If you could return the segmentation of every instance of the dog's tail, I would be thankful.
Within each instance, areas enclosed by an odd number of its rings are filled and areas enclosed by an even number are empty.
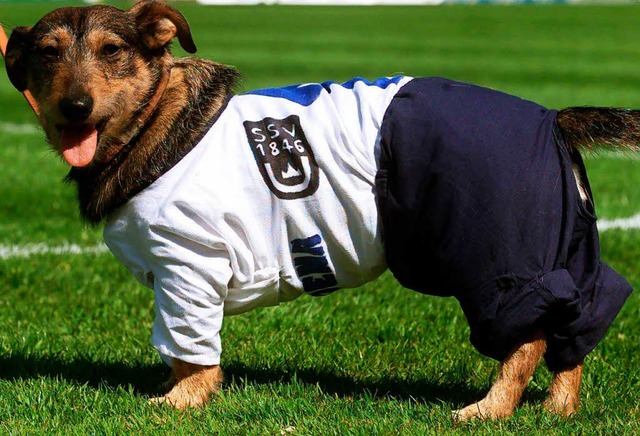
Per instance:
[[[594,148],[610,148],[615,150],[640,151],[640,110],[636,110],[604,107],[570,107],[558,112],[557,121],[565,142],[569,148],[575,149]]]

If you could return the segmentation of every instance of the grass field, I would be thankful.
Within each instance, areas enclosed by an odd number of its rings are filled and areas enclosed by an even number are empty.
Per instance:
[[[153,292],[141,287],[110,254],[43,254],[19,257],[20,251],[31,244],[95,246],[101,242],[100,229],[88,228],[79,221],[72,188],[61,183],[67,168],[47,148],[32,115],[1,71],[0,82],[0,247],[16,249],[0,261],[0,434],[62,433],[289,434],[441,434],[445,433],[640,434],[640,294],[632,295],[602,344],[587,358],[580,414],[565,421],[540,410],[550,378],[545,368],[538,369],[515,416],[506,420],[453,426],[449,411],[482,397],[496,373],[496,364],[480,356],[468,343],[468,328],[457,302],[402,290],[388,274],[364,288],[336,293],[322,299],[303,298],[280,307],[264,309],[226,320],[223,334],[226,381],[224,392],[204,409],[185,413],[146,404],[168,372],[148,342],[153,313]],[[245,74],[244,89],[309,81],[342,80],[358,75],[373,78],[400,72],[412,75],[441,75],[498,88],[555,108],[570,105],[610,105],[640,107],[640,6],[476,6],[367,8],[305,7],[229,7],[207,8],[185,3],[181,8],[191,23],[200,55],[237,66]],[[600,218],[628,217],[640,212],[640,159],[604,155],[587,159]],[[610,230],[602,233],[603,258],[640,289],[640,230]],[[33,24],[52,3],[22,5],[0,2],[0,21],[6,25]]]

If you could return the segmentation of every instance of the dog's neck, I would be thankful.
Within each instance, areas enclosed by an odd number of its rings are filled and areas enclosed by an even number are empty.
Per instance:
[[[132,139],[107,163],[94,163],[84,168],[72,168],[66,180],[76,183],[81,215],[88,221],[96,225],[135,195],[147,187],[174,166],[197,144],[214,122],[240,76],[235,69],[209,61],[192,58],[176,59],[170,71],[170,78],[163,93],[161,89],[161,79],[149,103],[157,95],[158,100],[144,116],[146,122]]]

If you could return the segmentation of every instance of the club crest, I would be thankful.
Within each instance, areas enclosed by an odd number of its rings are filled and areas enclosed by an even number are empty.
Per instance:
[[[264,181],[272,192],[279,198],[288,200],[303,198],[314,194],[319,184],[319,170],[311,148],[306,138],[297,115],[292,115],[283,119],[265,118],[259,121],[247,121],[243,123],[253,154]]]

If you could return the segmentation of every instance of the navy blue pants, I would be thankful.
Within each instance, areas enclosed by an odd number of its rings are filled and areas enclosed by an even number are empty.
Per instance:
[[[424,293],[458,298],[470,326],[472,343],[482,354],[500,360],[536,331],[544,331],[548,342],[546,361],[550,370],[560,370],[578,364],[601,340],[631,291],[629,283],[600,260],[598,235],[592,203],[580,201],[572,169],[572,161],[576,163],[588,188],[586,175],[579,153],[566,149],[556,123],[556,112],[527,101],[489,89],[439,78],[412,80],[397,93],[387,111],[382,125],[380,169],[376,179],[376,190],[389,268],[403,286]]]

